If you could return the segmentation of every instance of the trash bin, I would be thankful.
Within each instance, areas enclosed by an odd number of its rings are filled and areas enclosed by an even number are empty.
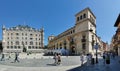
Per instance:
[[[94,58],[92,58],[91,63],[92,64],[96,63],[94,62]]]

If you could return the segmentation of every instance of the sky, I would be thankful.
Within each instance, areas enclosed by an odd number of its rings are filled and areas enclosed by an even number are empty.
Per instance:
[[[92,11],[96,17],[97,33],[98,36],[100,36],[102,41],[110,43],[111,41],[112,36],[115,34],[116,28],[117,27],[114,27],[115,22],[120,12],[120,0],[0,0],[0,36],[0,40],[2,40],[2,25],[5,25],[7,29],[8,28],[19,25],[28,25],[34,28],[41,29],[39,28],[44,27],[44,29],[45,37],[44,35],[45,40],[44,41],[46,46],[48,42],[48,36],[52,35],[56,35],[55,36],[61,33],[75,25],[75,14],[79,12],[87,7],[89,7]]]

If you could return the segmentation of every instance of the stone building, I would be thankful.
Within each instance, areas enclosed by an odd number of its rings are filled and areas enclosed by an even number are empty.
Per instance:
[[[120,13],[114,25],[114,27],[117,27],[117,29],[115,34],[112,38],[112,44],[111,44],[113,48],[113,52],[114,50],[119,56],[120,54]]]
[[[100,43],[100,39],[97,37],[96,32],[96,18],[92,11],[91,12],[90,8],[85,8],[85,9],[79,12],[75,15],[76,21],[75,25],[67,30],[63,32],[57,36],[53,36],[53,35],[49,37],[48,47],[49,49],[50,50],[54,52],[56,50],[68,50],[69,54],[76,54],[85,53],[83,54],[91,53],[95,53],[94,50],[94,46],[96,42],[99,43]]]
[[[2,32],[3,32],[2,36],[3,36],[2,40],[3,52],[7,53],[18,52],[41,52],[41,50],[44,46],[44,32],[43,28],[39,29],[37,29],[30,27],[27,25],[26,26],[22,25],[17,25],[19,26],[8,28],[7,28],[4,26],[3,25]]]

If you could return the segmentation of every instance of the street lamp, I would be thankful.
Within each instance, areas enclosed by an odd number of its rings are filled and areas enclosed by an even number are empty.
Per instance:
[[[96,45],[94,47],[96,51],[96,63],[98,63],[98,55],[97,51],[99,47],[98,43],[96,43]]]
[[[92,45],[93,43],[92,47],[93,49],[93,45],[96,51],[96,63],[98,63],[98,54],[97,49],[98,51],[99,46],[97,42],[97,39],[96,40],[96,44],[94,46],[93,42],[94,42],[92,39]],[[88,30],[91,32],[96,35],[96,37],[98,36],[94,33],[93,32],[93,30],[92,29]]]

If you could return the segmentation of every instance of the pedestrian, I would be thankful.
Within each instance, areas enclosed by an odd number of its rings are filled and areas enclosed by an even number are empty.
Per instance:
[[[107,53],[105,59],[106,57],[106,64],[110,64],[110,55],[111,54]]]
[[[87,66],[91,65],[90,64],[90,54],[87,54]]]
[[[61,63],[61,57],[60,53],[57,55],[58,59],[58,63],[56,64],[60,65]]]
[[[4,53],[2,53],[1,60],[2,61],[3,61],[5,57],[4,58]]]
[[[80,57],[81,65],[82,67],[84,60],[84,55],[82,53]]]
[[[58,58],[57,56],[57,53],[55,53],[53,58],[55,61],[54,63],[56,66]]]
[[[105,60],[106,54],[104,51],[103,56],[103,62],[105,65]]]
[[[17,62],[15,61],[19,62],[18,57],[19,55],[16,51],[15,55],[15,59],[14,62]]]

